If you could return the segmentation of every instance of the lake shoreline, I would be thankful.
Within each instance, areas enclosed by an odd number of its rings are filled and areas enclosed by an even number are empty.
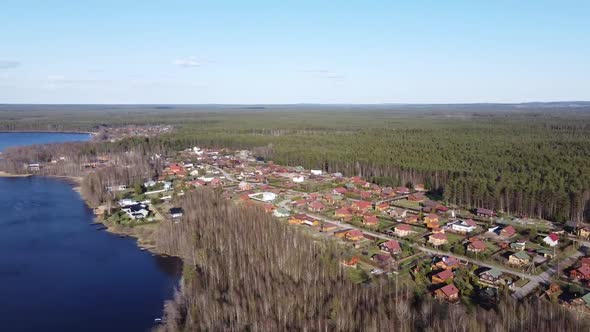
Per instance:
[[[76,131],[49,131],[33,130],[29,131],[25,130],[16,130],[12,131],[0,131],[0,133],[25,133],[30,134],[39,133],[44,134],[48,133],[65,134],[87,134],[94,137],[98,133],[94,132]]]
[[[33,175],[31,174],[21,174],[11,173],[3,171],[0,171],[0,177],[7,178],[17,178],[30,177]]]
[[[114,225],[106,222],[101,216],[96,214],[96,209],[91,207],[88,201],[81,191],[81,185],[84,177],[66,176],[48,175],[18,174],[0,171],[0,177],[11,178],[21,178],[37,176],[62,180],[68,182],[71,186],[73,191],[75,191],[84,202],[86,206],[95,212],[93,221],[90,225],[95,225],[99,224],[105,227],[103,230],[114,235],[134,237],[137,247],[141,250],[149,251],[150,253],[164,257],[177,257],[164,252],[153,243],[153,239],[145,234],[145,232],[140,232],[139,228],[148,226],[153,228],[158,226],[157,223],[149,223],[132,227],[128,227],[119,225]]]

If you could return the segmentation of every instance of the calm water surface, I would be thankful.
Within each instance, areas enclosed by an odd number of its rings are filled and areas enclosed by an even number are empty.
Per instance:
[[[132,239],[119,237],[105,232],[96,230],[97,226],[91,225],[93,214],[67,182],[52,178],[32,177],[28,178],[0,178],[0,331],[144,331],[153,326],[153,319],[161,315],[163,302],[171,297],[180,274],[180,261],[170,258],[162,258],[139,250]],[[0,133],[0,141],[4,145],[3,137]]]
[[[76,141],[87,141],[92,137],[88,134],[76,133],[31,133],[17,132],[15,133],[11,132],[0,132],[0,152],[9,147],[22,146],[35,144],[58,143]]]

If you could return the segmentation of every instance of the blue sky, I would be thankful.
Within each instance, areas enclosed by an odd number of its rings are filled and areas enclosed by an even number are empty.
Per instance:
[[[511,102],[590,99],[590,1],[393,1],[304,0],[246,1],[124,1],[53,1],[1,0],[0,5],[0,103],[410,103]]]

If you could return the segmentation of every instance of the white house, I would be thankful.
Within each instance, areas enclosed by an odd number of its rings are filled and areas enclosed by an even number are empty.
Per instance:
[[[300,183],[304,182],[305,178],[302,176],[296,176],[292,178],[292,181],[296,183]]]
[[[456,222],[451,225],[451,229],[454,231],[462,233],[469,233],[476,229],[476,227],[467,223],[468,222],[462,221],[460,222]]]
[[[264,202],[271,202],[275,200],[277,196],[275,193],[269,192],[263,192],[261,193],[251,194],[248,196],[252,199]]]
[[[145,188],[149,188],[155,186],[156,184],[156,182],[152,180],[145,182],[144,185]]]
[[[322,170],[313,170],[313,169],[310,171],[312,175],[322,175]]]
[[[558,235],[554,233],[549,233],[543,240],[544,242],[551,247],[558,245],[558,241],[559,239]]]
[[[138,203],[136,203],[136,204],[124,206],[121,210],[125,212],[132,220],[142,219],[146,218],[149,213],[149,211],[146,204]]]
[[[138,202],[134,200],[130,199],[122,199],[118,201],[119,206],[124,207],[133,205],[138,204]]]

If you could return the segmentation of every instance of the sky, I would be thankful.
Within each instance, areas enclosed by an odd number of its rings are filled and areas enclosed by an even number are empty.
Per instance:
[[[450,103],[590,100],[590,1],[499,0],[489,1],[434,1],[308,0],[240,1],[111,0],[57,1],[0,0],[0,103],[89,103],[178,104],[393,103]]]

